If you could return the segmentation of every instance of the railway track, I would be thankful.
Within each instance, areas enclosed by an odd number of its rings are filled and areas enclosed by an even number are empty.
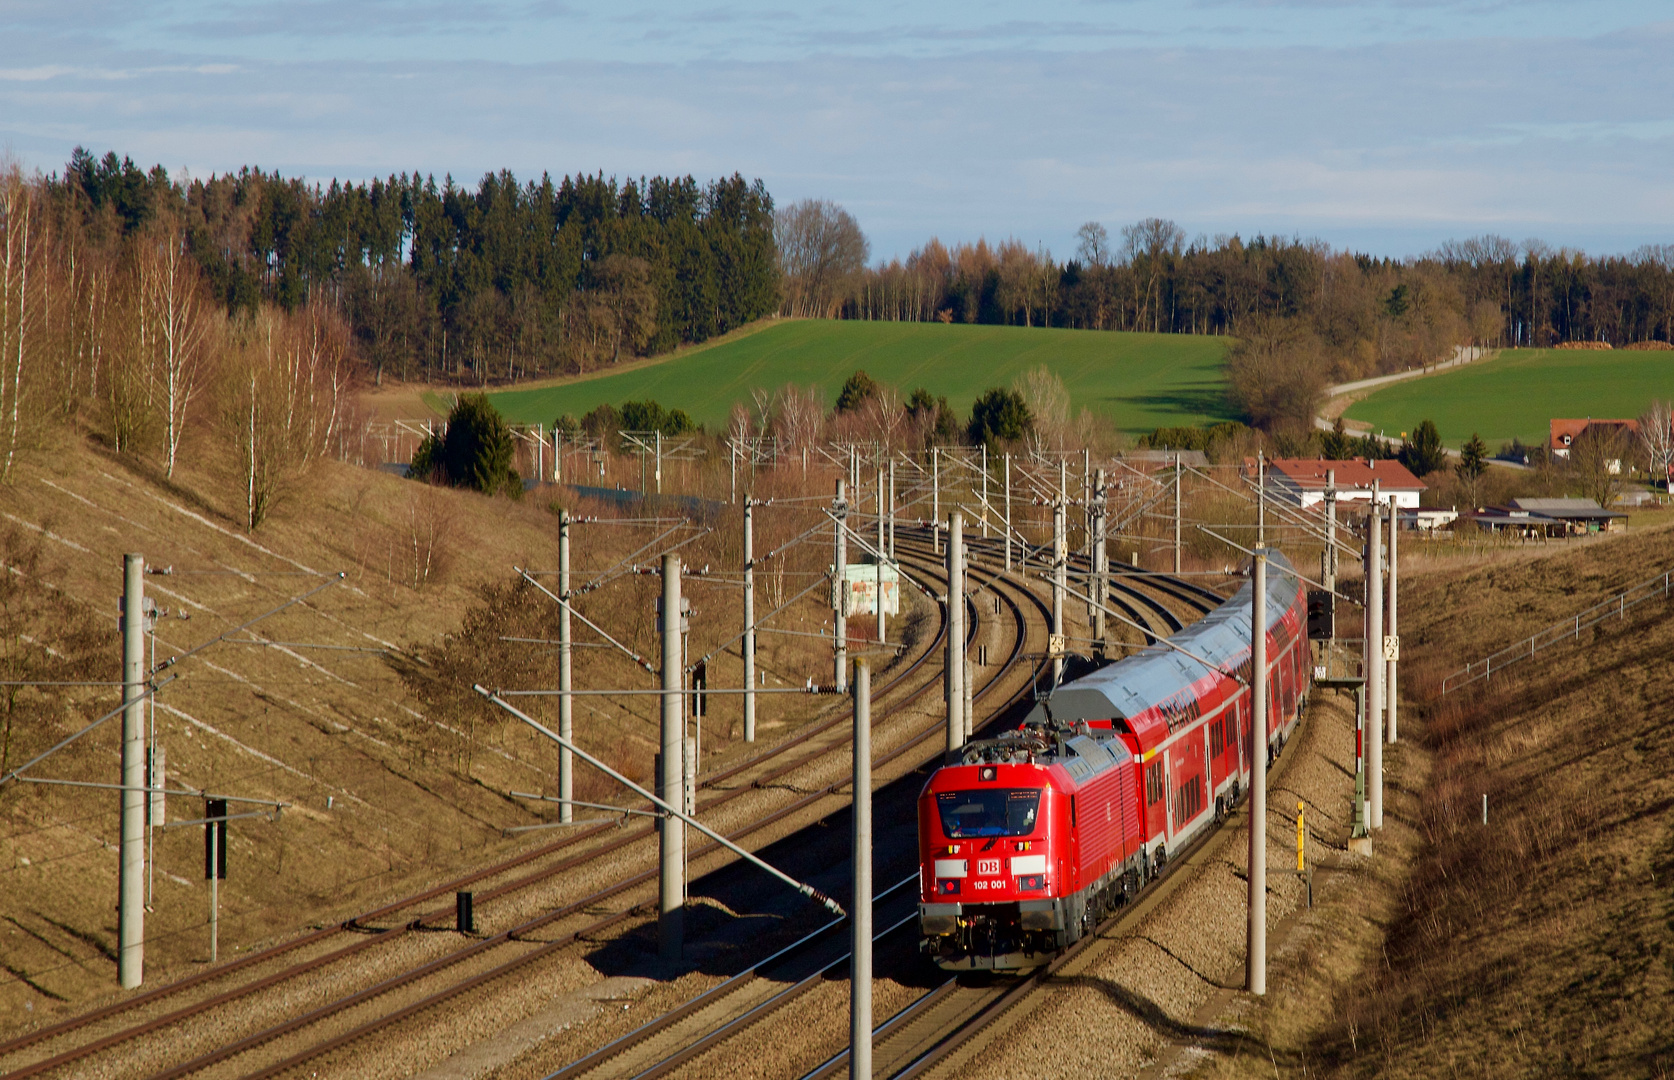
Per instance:
[[[670,1073],[751,1030],[847,960],[847,954],[818,971],[811,971],[752,1008],[735,1008],[707,1027],[701,1026],[701,1017],[714,1015],[710,996],[724,997],[734,985],[753,973],[748,970],[679,1009],[550,1074],[545,1080],[650,1080]],[[914,1001],[875,1030],[874,1068],[878,1075],[893,1075],[931,1052],[952,1032],[979,1018],[1014,986],[1012,979],[965,981],[953,977]],[[907,913],[900,921],[881,910],[874,917],[887,929],[875,936],[875,945],[888,950],[882,964],[909,965],[917,959],[916,934],[898,935],[903,928],[916,926],[916,893]],[[647,1065],[647,1049],[667,1046],[669,1017],[676,1017],[684,1030],[700,1025],[665,1056]],[[1032,589],[995,575],[983,586],[997,591],[1014,590],[1031,600],[1045,620],[1051,608]],[[1142,599],[1143,608],[1177,630],[1184,622],[1160,601],[1133,588],[1130,593]],[[807,1078],[835,1077],[847,1071],[847,1051],[842,1049],[808,1074]],[[1214,608],[1204,597],[1178,598],[1198,613]],[[713,1063],[715,1072],[725,1072],[724,1065]],[[912,877],[892,888],[917,880]]]
[[[113,1019],[118,1022],[168,998],[276,960],[337,935],[367,930],[373,923],[458,888],[488,880],[580,844],[614,826],[597,827],[416,894],[233,963],[25,1035],[0,1046],[0,1062],[40,1043],[68,1039]],[[308,973],[362,956],[367,951],[447,920],[449,908],[420,914],[403,925],[376,928],[346,947],[321,954],[115,1031],[106,1031],[58,1053],[17,1065],[8,1075],[31,1076],[69,1064],[192,1019],[235,1000],[268,991]],[[636,874],[472,946],[434,960],[158,1074],[164,1076],[183,1075],[415,983],[590,908],[650,879],[654,873]],[[798,770],[848,743],[846,732],[834,743],[751,774],[762,763],[783,757],[848,720],[840,709],[837,715],[811,725],[769,751],[702,779],[713,792],[699,807],[705,813]],[[479,903],[520,892],[650,835],[651,829],[640,829],[477,894]],[[879,690],[879,697],[896,697],[880,721],[933,688],[934,678],[911,687],[909,681],[936,652],[947,625],[944,611],[936,637],[907,668]],[[630,918],[635,909],[631,906],[507,961],[507,972],[564,944]],[[831,792],[838,785],[830,785],[734,833],[733,839],[769,827]],[[717,848],[707,844],[693,851],[694,861]],[[730,790],[713,790],[730,779],[742,781]],[[934,580],[934,564],[919,573]],[[972,619],[973,636],[981,623]]]
[[[330,1037],[294,1050],[248,1076],[274,1076],[338,1050],[635,917],[642,905],[636,903],[570,930],[558,925],[655,878],[654,869],[626,878],[468,946],[437,957],[156,1073],[157,1078],[183,1076],[226,1062],[256,1048],[280,1043],[333,1017],[352,1017],[372,1002],[403,996],[405,1001]],[[459,888],[502,877],[616,828],[608,825],[592,828],[235,962],[0,1044],[0,1063],[33,1045],[68,1038],[217,980],[267,964],[340,934],[363,933],[356,941],[190,1003],[12,1069],[8,1076],[38,1075],[178,1025],[237,1000],[274,989],[309,972],[356,959],[368,951],[445,921],[452,909],[424,912],[400,925],[377,927],[373,924]],[[706,813],[810,765],[848,743],[846,732],[830,744],[796,756],[791,752],[848,722],[842,711],[812,724],[768,751],[701,778],[710,795],[698,807]],[[651,829],[639,829],[477,893],[479,904],[515,894],[649,836]],[[894,698],[877,723],[902,710],[935,686],[935,678],[912,687],[909,682],[937,652],[946,628],[945,608],[934,640],[877,694]],[[1000,684],[1022,657],[1030,626],[1022,603],[1008,597],[1016,628],[1010,657],[974,697],[983,697]],[[735,840],[766,828],[839,792],[841,781],[807,794],[728,837]],[[880,767],[942,734],[939,723],[917,733],[877,762]],[[942,581],[937,560],[917,552],[918,572],[928,580]],[[1015,586],[1044,617],[1046,605],[1030,589]],[[974,640],[984,622],[972,603],[971,636]],[[717,851],[712,843],[693,851],[694,862]],[[441,987],[430,986],[450,973],[462,976]],[[490,963],[486,958],[497,951],[516,954]],[[1152,613],[1167,610],[1149,598]],[[527,939],[538,932],[546,939],[531,944]],[[986,585],[993,586],[1000,575],[989,573]],[[983,572],[973,566],[973,585]]]
[[[641,1080],[662,1076],[770,1017],[772,1013],[814,987],[827,973],[849,960],[845,949],[841,957],[795,980],[758,1007],[722,1009],[725,999],[744,994],[755,982],[751,968],[695,1000],[557,1071],[549,1080],[578,1080],[582,1077],[630,1077]],[[1028,622],[1024,610],[1025,601],[1035,608],[1041,627],[1050,610],[1044,601],[1030,590],[992,574],[975,591],[990,588],[1011,609],[1019,629],[1008,662],[973,695],[973,702],[982,701],[1007,678],[1007,674],[1024,656]],[[897,883],[879,897],[901,890],[905,893],[899,918],[887,909],[875,913],[875,919],[886,927],[875,940],[891,939],[916,925],[916,874]],[[671,1052],[647,1062],[648,1048],[660,1047],[669,1041],[670,1016],[678,1020],[686,1035]],[[885,756],[897,756],[944,735],[942,725],[934,725]],[[721,1022],[692,1030],[694,1012],[707,1016],[721,1010],[725,1018]],[[1039,671],[1034,670],[1028,683],[993,712],[997,716],[1027,693]],[[914,942],[910,935],[903,941],[910,951]],[[834,920],[833,925],[847,926],[846,920]]]

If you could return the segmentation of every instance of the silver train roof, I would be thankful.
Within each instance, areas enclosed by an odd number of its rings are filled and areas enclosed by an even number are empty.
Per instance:
[[[1025,722],[1042,722],[1049,718],[1064,721],[1131,718],[1177,695],[1181,689],[1210,674],[1207,666],[1175,649],[1159,643],[1063,685],[1036,705]],[[1169,638],[1176,646],[1213,663],[1219,670],[1230,671],[1247,658],[1250,652],[1253,580],[1246,579],[1239,591],[1219,607]],[[1293,603],[1300,583],[1289,560],[1276,552],[1269,554],[1267,580],[1267,617],[1269,629],[1278,622]]]

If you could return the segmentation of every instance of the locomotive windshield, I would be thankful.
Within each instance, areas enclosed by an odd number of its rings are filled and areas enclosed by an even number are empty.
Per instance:
[[[1002,836],[1026,836],[1034,830],[1041,793],[1040,789],[996,789],[936,793],[937,805],[944,834],[951,839]]]

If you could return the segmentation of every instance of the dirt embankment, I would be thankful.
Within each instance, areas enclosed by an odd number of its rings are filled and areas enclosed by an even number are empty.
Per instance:
[[[1674,760],[1674,601],[1647,603],[1480,686],[1440,701],[1428,697],[1434,677],[1674,565],[1674,532],[1660,530],[1535,559],[1432,572],[1408,578],[1402,605],[1409,696],[1400,754],[1426,782],[1394,785],[1376,869],[1356,890],[1334,897],[1320,918],[1335,927],[1314,952],[1287,962],[1272,977],[1273,994],[1247,1017],[1247,1036],[1234,1049],[1197,1066],[1197,1076],[1674,1077],[1674,781],[1667,764]]]

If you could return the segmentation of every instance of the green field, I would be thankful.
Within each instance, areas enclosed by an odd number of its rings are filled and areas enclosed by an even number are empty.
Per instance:
[[[680,408],[712,430],[724,429],[735,401],[749,402],[754,388],[775,390],[789,383],[821,386],[829,408],[844,380],[858,368],[905,394],[920,386],[945,397],[964,417],[977,396],[992,386],[1010,386],[1017,376],[1044,363],[1063,379],[1075,405],[1108,415],[1119,430],[1139,433],[1163,426],[1202,424],[1231,418],[1223,398],[1224,338],[991,326],[808,320],[777,323],[748,336],[626,371],[609,372],[537,388],[493,393],[491,399],[509,421],[548,423],[566,413],[578,418],[600,403],[652,399],[669,408]]]
[[[1674,352],[1634,351],[1505,350],[1491,360],[1384,387],[1348,408],[1345,419],[1370,423],[1374,429],[1392,435],[1411,430],[1423,419],[1434,420],[1445,444],[1458,448],[1476,431],[1492,449],[1517,437],[1527,444],[1545,444],[1551,418],[1636,418],[1654,398],[1674,399]]]

